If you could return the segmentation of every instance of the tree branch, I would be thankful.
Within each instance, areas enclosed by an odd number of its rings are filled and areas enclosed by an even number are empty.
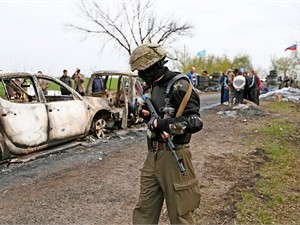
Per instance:
[[[167,20],[162,20],[159,22],[154,12],[153,1],[151,0],[124,0],[119,11],[115,9],[110,14],[109,10],[104,10],[103,5],[98,0],[87,1],[81,0],[81,4],[79,6],[79,15],[84,22],[84,25],[67,24],[67,27],[76,30],[85,35],[85,39],[92,35],[100,37],[107,41],[103,42],[113,41],[122,48],[126,50],[129,55],[131,54],[131,50],[135,46],[137,46],[145,42],[146,40],[150,42],[154,41],[161,43],[172,40],[173,41],[180,36],[187,35],[193,26],[186,23],[182,25],[177,21],[171,19]]]

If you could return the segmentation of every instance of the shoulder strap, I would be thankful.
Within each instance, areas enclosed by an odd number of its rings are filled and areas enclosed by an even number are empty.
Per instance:
[[[188,90],[187,90],[183,99],[176,114],[176,118],[177,117],[181,116],[191,95],[193,87],[193,86],[190,81],[190,79],[188,79],[187,75],[183,74],[179,74],[177,75],[171,79],[171,80],[168,84],[166,90],[166,98],[165,100],[166,104],[169,104],[169,94],[172,87],[174,83],[178,80],[182,78],[186,78],[184,79],[188,80],[189,84]]]
[[[183,112],[190,97],[192,92],[192,87],[193,87],[191,83],[190,83],[187,91],[186,92],[186,93],[182,101],[176,114],[176,118],[177,117],[181,116]]]

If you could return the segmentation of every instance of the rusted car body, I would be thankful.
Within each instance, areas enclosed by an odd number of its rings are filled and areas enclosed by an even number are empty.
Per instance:
[[[107,125],[107,121],[113,120],[111,109],[107,101],[101,98],[87,97],[83,97],[71,88],[62,82],[52,77],[38,74],[20,73],[8,73],[0,72],[0,159],[4,159],[16,155],[22,155],[30,153],[73,140],[85,136],[91,132],[100,138],[104,135],[103,130]],[[42,82],[47,82],[47,89],[42,89]],[[61,95],[60,89],[65,89],[67,94]]]
[[[91,76],[86,89],[86,96],[100,97],[107,100],[113,111],[120,118],[113,118],[119,123],[114,124],[121,128],[126,129],[126,128],[143,122],[142,118],[138,116],[138,105],[143,102],[142,98],[143,90],[142,86],[137,74],[132,72],[124,71],[95,71]],[[101,90],[94,90],[93,86],[97,78],[100,78],[102,81],[102,86]]]

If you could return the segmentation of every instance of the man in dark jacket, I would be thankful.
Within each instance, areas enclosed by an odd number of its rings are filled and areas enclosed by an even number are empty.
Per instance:
[[[68,76],[68,71],[65,69],[63,70],[63,74],[60,78],[60,82],[61,81],[66,84],[70,87],[72,87],[72,82],[71,77]],[[61,94],[64,95],[70,95],[70,92],[66,89],[62,87],[61,88]]]
[[[193,89],[184,109],[180,116],[174,117],[178,111],[188,89],[192,87],[190,82],[186,76],[182,76],[174,82],[170,91],[170,95],[166,96],[166,90],[169,84],[175,76],[180,73],[170,71],[165,65],[166,52],[159,44],[142,44],[133,51],[130,60],[131,71],[138,70],[138,74],[151,88],[151,100],[159,116],[158,118],[151,118],[149,114],[149,109],[145,105],[141,112],[142,116],[148,121],[147,139],[148,143],[148,153],[141,172],[141,187],[139,199],[133,213],[133,224],[158,224],[164,199],[166,203],[171,224],[194,224],[193,211],[199,206],[200,200],[200,192],[198,182],[191,159],[191,153],[189,148],[189,144],[192,134],[202,129],[203,124],[199,114],[200,108],[200,99],[197,93]],[[183,164],[186,170],[186,176],[183,176],[178,167],[175,159],[166,142],[166,137],[172,136],[178,158],[182,158]],[[169,99],[170,108],[174,109],[174,113],[166,113],[166,99]]]
[[[248,81],[249,87],[248,85],[249,95],[249,100],[257,104],[257,105],[259,104],[258,99],[258,77],[256,76],[256,72],[253,70],[251,70],[250,76],[248,77]]]

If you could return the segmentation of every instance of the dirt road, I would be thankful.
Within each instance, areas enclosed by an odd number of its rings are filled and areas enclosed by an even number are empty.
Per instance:
[[[131,224],[132,209],[137,201],[139,186],[139,172],[146,155],[146,145],[144,131],[131,132],[93,147],[79,146],[64,152],[23,164],[0,165],[1,176],[0,191],[0,218],[1,224]],[[259,122],[256,118],[247,118],[240,116],[234,118],[226,117],[216,114],[223,108],[220,106],[201,113],[205,124],[203,130],[193,136],[191,146],[195,168],[201,183],[202,199],[200,208],[195,213],[198,224],[220,224],[229,221],[235,217],[235,203],[238,197],[238,189],[251,184],[252,174],[255,164],[249,161],[248,153],[252,151],[242,144],[243,135],[248,132],[254,122]],[[166,211],[164,207],[161,218],[161,224],[168,224]],[[254,161],[261,160],[255,156]]]

